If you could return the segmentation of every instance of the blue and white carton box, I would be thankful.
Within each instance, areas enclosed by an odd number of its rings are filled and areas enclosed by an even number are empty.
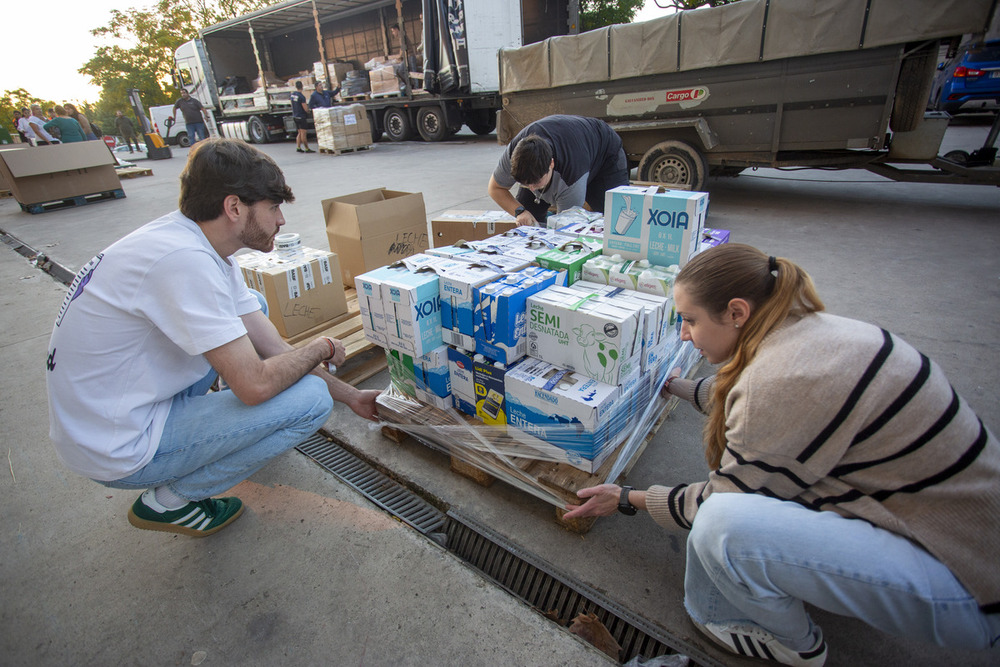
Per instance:
[[[475,323],[476,352],[493,361],[500,361],[507,364],[515,362],[527,353],[527,335],[526,305],[528,297],[554,284],[558,276],[556,272],[536,267],[529,267],[474,290],[477,311]]]
[[[366,338],[374,344],[384,347],[389,345],[385,311],[382,299],[382,285],[384,281],[410,272],[405,266],[391,267],[387,266],[372,270],[355,277],[355,283],[362,326]]]
[[[441,303],[442,340],[447,344],[467,349],[475,349],[475,320],[478,304],[475,298],[476,289],[501,278],[503,274],[494,268],[485,265],[460,262],[456,265],[448,267],[439,272],[439,284]]]
[[[604,236],[605,255],[620,255],[625,259],[646,259],[652,264],[667,266],[675,264],[682,266],[697,252],[707,215],[709,193],[665,189],[659,186],[634,186],[626,185],[608,190],[606,194]]]
[[[381,284],[383,305],[385,312],[388,346],[414,357],[419,357],[442,345],[439,279],[436,268],[428,264],[414,272],[401,273],[386,279]]]
[[[582,374],[555,366],[545,361],[528,357],[506,375],[506,386],[508,424],[561,448],[593,461],[612,438],[624,428],[625,424],[615,414],[620,395],[620,387],[599,382]]]
[[[583,374],[607,384],[622,386],[623,390],[628,390],[641,373],[643,327],[645,314],[642,306],[619,302],[592,294],[586,294],[565,287],[552,287],[527,299],[528,340],[527,352],[531,356]]]
[[[497,361],[490,361],[478,353],[474,358],[473,368],[476,414],[485,424],[496,426],[507,426],[507,412],[505,382],[506,376],[509,370],[517,366],[516,362],[510,365]]]
[[[474,353],[463,349],[459,349],[449,346],[446,351],[451,387],[453,408],[471,416],[476,416],[476,396],[474,378]]]
[[[417,399],[425,403],[442,409],[452,406],[450,374],[448,364],[448,346],[442,345],[419,357],[413,358],[413,364]]]

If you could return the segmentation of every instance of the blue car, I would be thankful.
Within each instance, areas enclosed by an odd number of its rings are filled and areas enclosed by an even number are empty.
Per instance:
[[[963,45],[955,56],[938,65],[938,72],[933,82],[929,108],[954,114],[987,111],[995,111],[1000,109],[1000,39],[983,43],[971,43]]]

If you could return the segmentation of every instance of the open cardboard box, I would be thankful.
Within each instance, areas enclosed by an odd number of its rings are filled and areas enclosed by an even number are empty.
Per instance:
[[[97,141],[85,141],[74,143],[32,147],[22,144],[13,144],[0,147],[0,172],[16,200],[23,205],[37,204],[120,189],[121,184],[114,167],[116,160],[105,143]]]

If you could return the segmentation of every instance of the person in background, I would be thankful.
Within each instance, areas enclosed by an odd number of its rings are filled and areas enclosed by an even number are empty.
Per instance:
[[[531,123],[518,133],[503,152],[489,183],[488,194],[503,209],[515,217],[520,225],[544,223],[550,205],[556,206],[558,212],[587,204],[592,211],[604,212],[605,191],[628,183],[628,165],[620,137],[607,123],[598,119],[567,115],[552,115]],[[510,191],[516,183],[520,186],[516,198]]]
[[[80,112],[74,104],[70,103],[67,103],[63,105],[66,109],[69,117],[76,120],[80,125],[83,131],[86,140],[96,140],[98,138],[92,127],[90,122],[86,115]]]
[[[67,468],[111,488],[144,490],[131,506],[127,520],[137,528],[201,537],[217,532],[242,515],[243,503],[236,497],[215,498],[318,430],[339,401],[363,419],[375,419],[377,390],[359,390],[334,377],[323,363],[343,364],[346,349],[341,341],[322,336],[296,349],[283,340],[262,309],[261,297],[248,291],[234,254],[243,247],[269,253],[284,221],[280,206],[295,199],[273,159],[240,139],[210,139],[193,147],[180,178],[180,209],[152,221],[102,251],[78,273],[56,317],[46,361],[51,440]],[[206,393],[219,376],[228,389]]]
[[[172,112],[172,118],[176,123],[176,113],[180,108],[187,128],[188,135],[191,139],[192,146],[200,140],[208,138],[207,123],[209,119],[207,112],[199,100],[191,96],[188,90],[181,88],[181,98],[175,101]]]
[[[322,80],[316,81],[316,86],[308,101],[308,107],[312,110],[319,108],[328,108],[333,106],[333,97],[340,93],[340,86],[331,92]]]
[[[297,128],[296,139],[296,151],[302,153],[310,153],[314,152],[308,147],[308,138],[307,134],[310,109],[303,92],[303,85],[301,80],[297,80],[295,83],[296,90],[291,94],[291,104],[293,119]]]
[[[121,110],[116,110],[115,126],[118,132],[123,138],[126,144],[129,148],[129,153],[134,153],[132,146],[134,142],[135,150],[141,151],[137,135],[135,126],[131,119],[125,116]]]
[[[748,245],[724,244],[696,256],[679,272],[673,292],[683,340],[692,342],[709,363],[722,365],[714,376],[690,381],[670,375],[663,392],[686,399],[708,415],[705,434],[708,480],[641,491],[608,483],[578,491],[583,505],[567,505],[566,518],[646,511],[660,525],[688,529],[684,604],[697,629],[729,651],[792,665],[823,666],[828,652],[822,632],[807,613],[804,604],[859,619],[886,633],[954,648],[987,649],[1000,639],[1000,464],[1000,442],[953,389],[939,367],[900,338],[874,325],[827,314],[808,273],[788,259],[771,257]]]
[[[30,144],[28,137],[22,128],[21,122],[23,117],[22,115],[22,110],[15,109],[13,112],[13,124],[15,129],[20,137],[22,143]],[[23,112],[27,113],[26,108]]]
[[[30,109],[30,113],[25,121],[26,133],[36,146],[58,143],[44,128],[45,120],[41,119],[42,111],[41,106],[37,104],[33,104]]]
[[[59,133],[61,143],[72,143],[85,141],[85,137],[82,129],[79,123],[74,119],[69,117],[67,109],[61,105],[57,105],[54,109],[56,117],[43,125],[43,128],[51,133],[55,130]]]

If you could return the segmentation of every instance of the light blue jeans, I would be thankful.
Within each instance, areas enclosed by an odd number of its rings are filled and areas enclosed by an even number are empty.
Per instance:
[[[764,628],[789,648],[802,651],[811,648],[820,632],[804,609],[804,602],[837,614],[855,617],[889,634],[948,647],[977,650],[989,648],[1000,639],[1000,614],[984,615],[973,598],[946,567],[914,542],[862,520],[848,519],[829,511],[816,512],[796,504],[753,494],[727,493],[712,495],[700,506],[688,540],[685,585],[685,606],[692,619],[701,623],[750,623]]]
[[[218,375],[214,370],[200,381],[174,396],[156,454],[146,466],[126,478],[101,483],[111,488],[142,489],[165,485],[177,495],[188,500],[201,500],[224,492],[253,474],[273,458],[297,445],[322,427],[334,406],[325,381],[313,375],[307,375],[277,396],[257,406],[247,406],[229,390],[207,393]],[[266,304],[262,295],[257,294],[266,313]]]

